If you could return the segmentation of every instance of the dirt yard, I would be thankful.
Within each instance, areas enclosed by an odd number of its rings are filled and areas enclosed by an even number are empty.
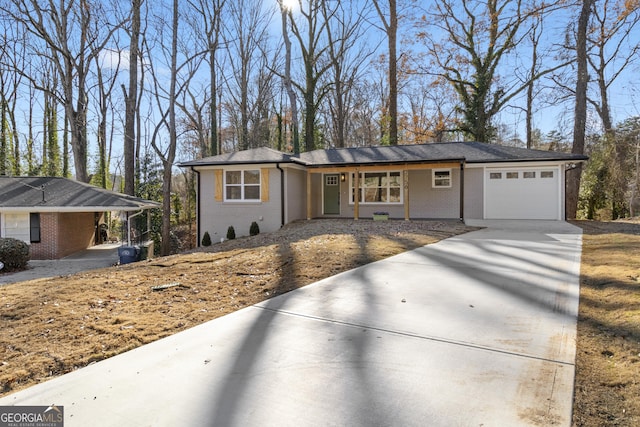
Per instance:
[[[579,221],[575,223],[583,228],[583,242],[580,301],[578,328],[573,426],[640,426],[640,218],[634,221],[598,222]]]
[[[357,221],[314,220],[290,224],[279,231],[217,244],[207,250],[51,279],[43,279],[0,287],[0,395],[4,395],[109,357],[348,269],[471,230],[456,222],[406,221]],[[584,229],[573,426],[640,426],[640,223],[636,222],[574,222]]]

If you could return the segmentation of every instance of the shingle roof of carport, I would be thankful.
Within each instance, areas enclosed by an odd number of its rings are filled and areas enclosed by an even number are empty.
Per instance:
[[[160,203],[114,192],[70,179],[59,177],[18,177],[0,176],[0,209],[7,210],[13,210],[26,209],[39,212],[86,211],[98,212],[103,211],[129,211],[159,207]]]

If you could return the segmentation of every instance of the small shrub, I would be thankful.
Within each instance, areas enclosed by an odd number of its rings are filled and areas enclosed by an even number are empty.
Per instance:
[[[26,269],[30,257],[29,246],[28,244],[20,240],[12,238],[0,238],[0,260],[4,265],[3,271],[7,271],[22,270]]]
[[[203,236],[201,244],[205,247],[211,246],[212,243],[210,235],[206,230],[204,234]]]
[[[257,222],[253,221],[250,226],[250,236],[254,236],[259,234],[260,232],[259,226],[258,226]]]
[[[233,226],[229,226],[227,232],[226,238],[229,240],[232,240],[236,238],[235,230]]]

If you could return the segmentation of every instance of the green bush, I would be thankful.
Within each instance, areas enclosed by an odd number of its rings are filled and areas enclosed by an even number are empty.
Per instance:
[[[211,246],[212,243],[210,235],[206,230],[204,234],[203,236],[201,244],[205,247]]]
[[[254,236],[259,234],[260,232],[259,226],[258,226],[257,222],[253,221],[250,226],[250,236]]]
[[[229,240],[232,240],[236,238],[235,230],[233,226],[229,226],[227,232],[226,238]]]
[[[3,271],[7,271],[22,270],[26,269],[30,257],[29,246],[28,244],[20,240],[12,238],[0,238],[0,260],[4,265]]]

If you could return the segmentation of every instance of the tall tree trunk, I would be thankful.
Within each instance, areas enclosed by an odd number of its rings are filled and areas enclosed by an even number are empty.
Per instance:
[[[388,141],[390,145],[397,145],[398,141],[397,131],[397,100],[398,96],[397,89],[397,30],[398,24],[396,0],[389,0],[389,13],[388,20],[379,4],[380,0],[374,0],[374,5],[382,22],[387,37],[389,54],[388,63],[388,73],[389,93],[388,108],[389,120]]]
[[[176,115],[175,106],[176,102],[177,72],[178,25],[179,21],[178,10],[178,0],[173,0],[172,42],[171,51],[171,76],[169,94],[169,145],[166,158],[163,161],[163,183],[162,187],[163,199],[162,239],[161,246],[161,255],[169,255],[171,251],[171,241],[170,237],[171,219],[171,199],[172,177],[172,170],[175,158],[177,143]]]
[[[282,29],[285,48],[285,72],[284,85],[288,95],[290,103],[291,115],[291,125],[293,136],[293,150],[294,154],[300,154],[300,148],[298,128],[299,128],[298,119],[297,98],[293,86],[291,75],[291,58],[292,52],[291,42],[289,38],[287,26],[287,17],[289,12],[281,3],[282,25]]]
[[[398,145],[397,100],[398,96],[397,81],[397,28],[398,24],[396,6],[396,0],[389,0],[390,13],[389,20],[388,36],[389,58],[389,114],[390,118],[389,125],[389,145]]]
[[[215,68],[216,62],[217,38],[217,34],[215,43],[210,43],[210,49],[209,53],[210,57],[210,89],[211,93],[210,108],[210,138],[209,155],[214,156],[219,154],[219,149],[217,115],[218,106],[217,101],[218,90],[217,85],[217,77]],[[202,154],[206,156],[206,152]]]
[[[124,150],[124,193],[130,195],[135,195],[135,169],[136,158],[135,154],[136,138],[136,117],[138,90],[139,37],[140,29],[140,13],[141,5],[143,0],[132,0],[132,11],[131,32],[129,66],[129,86],[128,93],[125,93],[126,99],[126,104]]]
[[[588,25],[591,13],[591,8],[594,0],[583,0],[582,6],[578,22],[576,42],[577,76],[575,99],[575,111],[572,153],[577,154],[584,154],[587,110],[587,87],[589,77],[587,67],[587,37]],[[576,219],[582,168],[582,164],[579,162],[575,168],[567,172],[566,193],[566,219]]]

